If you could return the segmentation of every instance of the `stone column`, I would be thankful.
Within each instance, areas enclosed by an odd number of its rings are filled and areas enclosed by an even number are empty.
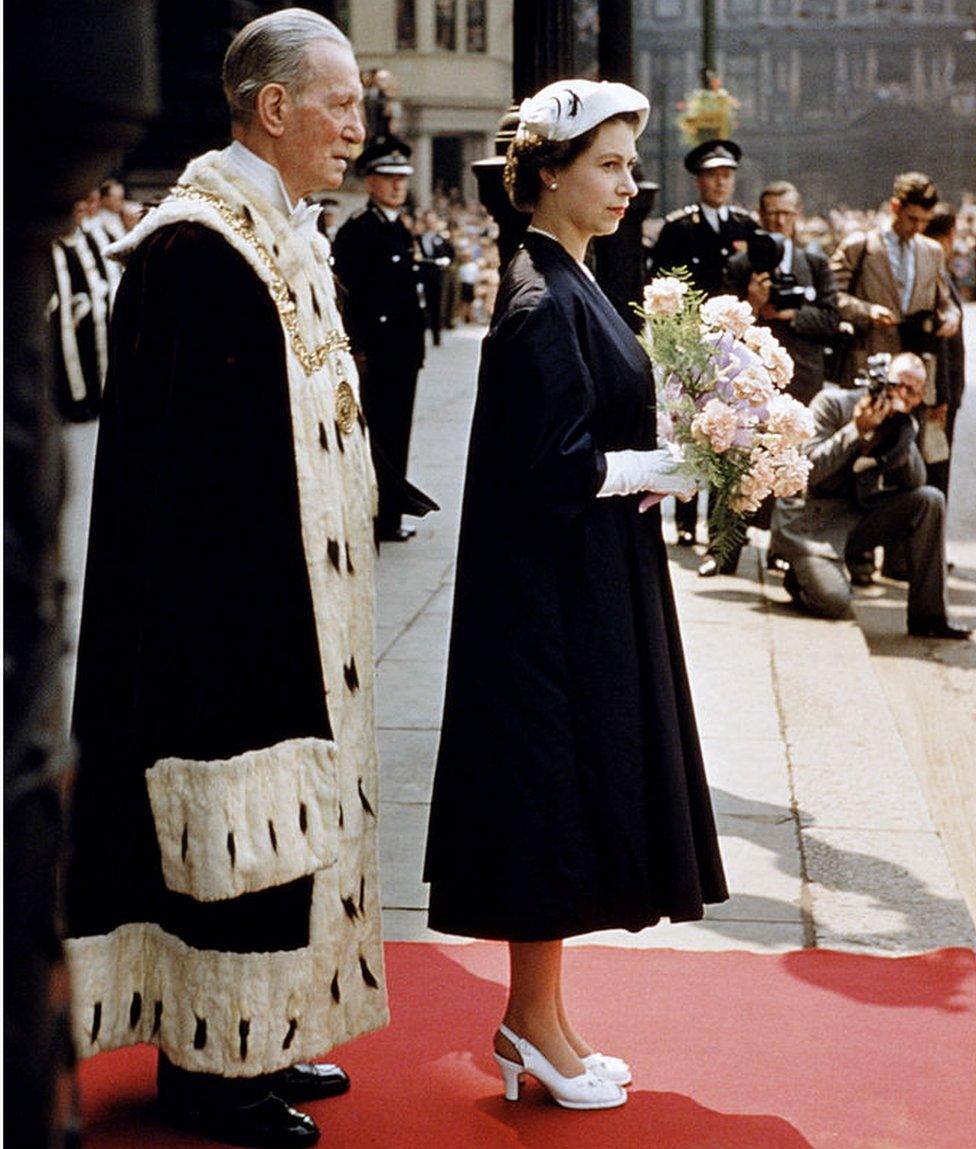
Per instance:
[[[432,138],[430,132],[423,132],[413,139],[413,151],[411,162],[414,168],[414,174],[411,181],[417,203],[422,209],[430,206],[432,194]]]
[[[517,105],[522,99],[558,78],[572,75],[575,28],[572,0],[513,0],[513,105],[500,121],[495,140],[495,155],[475,162],[472,166],[477,181],[479,198],[499,226],[498,247],[502,273],[518,245],[529,221],[528,214],[516,211],[510,204],[502,182],[505,152],[517,126]]]

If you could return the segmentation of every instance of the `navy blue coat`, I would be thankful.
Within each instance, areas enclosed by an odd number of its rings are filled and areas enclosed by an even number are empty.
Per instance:
[[[597,286],[555,240],[530,233],[505,274],[483,351],[466,477],[444,716],[431,811],[425,877],[431,883],[430,926],[448,933],[514,940],[547,940],[608,927],[643,928],[665,915],[675,920],[699,919],[704,905],[727,897],[677,624],[658,509],[639,516],[637,497],[596,498],[605,474],[605,451],[654,446],[653,390],[649,365],[633,334]]]

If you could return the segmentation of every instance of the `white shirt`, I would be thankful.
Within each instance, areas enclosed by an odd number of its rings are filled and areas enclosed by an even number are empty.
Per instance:
[[[722,222],[727,222],[729,215],[729,209],[727,205],[723,205],[718,208],[703,203],[699,205],[706,220],[714,231],[718,234]]]
[[[916,255],[914,239],[902,242],[892,227],[888,226],[882,230],[891,269],[899,291],[901,312],[907,313],[914,287],[916,268]]]
[[[319,205],[310,205],[301,199],[293,206],[278,169],[257,155],[235,139],[223,153],[242,174],[255,184],[272,205],[284,214],[295,229],[304,232],[315,231],[320,210]]]

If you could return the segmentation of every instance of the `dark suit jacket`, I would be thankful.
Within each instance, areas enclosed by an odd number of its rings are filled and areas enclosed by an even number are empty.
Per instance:
[[[956,409],[960,406],[965,385],[965,373],[966,367],[963,329],[961,324],[956,334],[940,342],[936,374],[936,405],[947,403],[950,409]],[[950,274],[946,270],[943,274],[946,288],[954,305],[962,311],[962,299],[957,287]]]
[[[660,275],[682,266],[690,272],[695,287],[710,296],[720,293],[723,270],[729,258],[744,245],[745,240],[758,226],[745,209],[730,204],[729,218],[716,233],[706,219],[700,205],[693,204],[668,215],[651,255],[652,275]]]
[[[839,320],[837,308],[837,289],[827,258],[819,253],[809,251],[794,243],[791,270],[799,285],[813,289],[815,296],[798,309],[793,321],[757,320],[760,325],[768,326],[793,359],[795,367],[794,378],[788,389],[790,394],[803,404],[808,404],[820,389],[824,379],[824,343],[835,333]],[[743,252],[731,257],[723,277],[723,289],[745,301],[752,272],[747,253]]]

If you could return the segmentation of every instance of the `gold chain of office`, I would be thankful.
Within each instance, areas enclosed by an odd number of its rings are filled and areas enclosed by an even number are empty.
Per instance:
[[[338,379],[335,391],[335,415],[337,424],[343,433],[351,432],[358,418],[358,408],[352,388],[344,376],[344,368],[339,353],[351,350],[347,334],[337,328],[326,332],[325,342],[310,350],[299,330],[296,301],[292,292],[267,248],[258,237],[247,207],[238,212],[217,195],[191,185],[178,184],[171,189],[171,195],[177,198],[205,204],[215,210],[232,232],[246,242],[254,251],[270,275],[269,289],[283,326],[290,340],[294,352],[306,374],[311,375],[324,367],[332,355]]]

